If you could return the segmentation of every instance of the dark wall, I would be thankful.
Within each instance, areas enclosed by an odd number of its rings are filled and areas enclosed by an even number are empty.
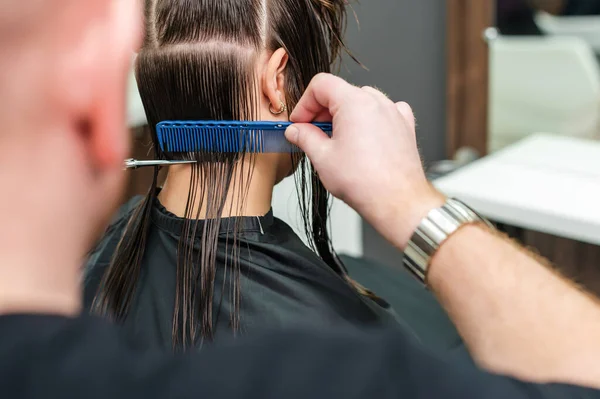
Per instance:
[[[429,161],[442,159],[445,155],[445,134],[446,58],[445,54],[446,6],[444,0],[363,0],[359,3],[351,2],[360,22],[360,31],[350,11],[348,18],[348,29],[346,37],[350,49],[369,70],[365,70],[351,61],[346,60],[340,74],[355,84],[376,86],[384,91],[395,101],[406,101],[411,104],[417,117],[419,126],[418,134],[423,156]]]
[[[417,135],[425,163],[445,158],[445,86],[446,64],[445,60],[446,0],[363,0],[358,4],[352,2],[360,23],[360,30],[350,12],[347,39],[349,47],[360,60],[369,70],[365,70],[350,61],[345,62],[340,74],[355,84],[375,86],[383,90],[395,101],[405,101],[411,104],[417,117],[418,127]],[[379,260],[391,265],[398,263],[398,253],[384,242],[371,227],[365,224],[363,234],[365,256]]]

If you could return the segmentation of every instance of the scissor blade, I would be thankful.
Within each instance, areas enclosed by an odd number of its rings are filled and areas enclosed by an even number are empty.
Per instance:
[[[184,160],[141,160],[129,159],[125,161],[125,169],[135,169],[141,167],[162,166],[166,166],[180,164],[189,164],[196,163],[196,161]]]
[[[140,160],[142,161],[137,161],[137,163],[138,167],[143,166],[159,166],[164,165],[164,166],[180,164],[187,164],[196,163],[196,161],[182,160]]]

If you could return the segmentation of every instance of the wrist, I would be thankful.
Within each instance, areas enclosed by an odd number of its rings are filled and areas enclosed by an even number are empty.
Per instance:
[[[434,256],[439,252],[439,249],[445,245],[449,238],[453,237],[462,228],[472,224],[481,224],[491,228],[492,226],[488,221],[479,215],[472,209],[458,199],[448,198],[442,206],[431,210],[422,220],[413,234],[404,252],[404,256],[403,263],[418,279],[427,284],[430,266],[432,265]]]
[[[411,191],[410,195],[403,195],[407,200],[401,201],[394,208],[394,212],[393,223],[390,224],[394,231],[390,236],[390,241],[401,251],[405,250],[413,234],[421,222],[428,214],[432,210],[441,207],[446,202],[446,197],[438,191],[428,182],[424,182],[421,186]]]
[[[447,198],[428,183],[426,188],[423,193],[419,196],[420,200],[418,200],[410,207],[411,211],[407,218],[407,233],[404,238],[405,240],[402,249],[404,250],[415,231],[421,222],[428,214],[431,210],[442,207],[447,199]]]

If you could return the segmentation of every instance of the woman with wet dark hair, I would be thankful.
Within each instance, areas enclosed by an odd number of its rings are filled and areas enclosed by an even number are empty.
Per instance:
[[[153,138],[156,158],[196,160],[195,165],[171,166],[162,190],[157,187],[158,170],[146,197],[126,205],[91,256],[86,271],[86,304],[92,311],[120,322],[140,344],[180,348],[197,346],[222,334],[246,334],[259,329],[309,324],[319,326],[336,324],[375,325],[397,322],[388,304],[350,279],[345,267],[333,250],[327,229],[330,196],[303,155],[193,152],[187,153],[166,153],[158,147],[155,126],[164,120],[257,120],[286,121],[311,79],[319,73],[331,71],[345,45],[342,40],[347,2],[341,0],[151,0],[146,2],[146,39],[136,62],[136,77]],[[305,246],[291,228],[271,214],[271,198],[274,185],[292,174],[296,180],[309,247]]]

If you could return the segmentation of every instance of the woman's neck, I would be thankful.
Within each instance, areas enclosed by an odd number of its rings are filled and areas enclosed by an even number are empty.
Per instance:
[[[271,163],[257,155],[253,161],[247,160],[236,165],[229,185],[229,189],[221,217],[242,216],[263,216],[270,210],[273,189],[276,182],[276,173]],[[190,192],[190,185],[193,166],[188,165],[170,166],[165,184],[159,195],[159,200],[164,207],[178,217],[186,217],[186,209]],[[195,185],[195,200],[193,211],[187,215],[195,218],[200,207],[199,219],[212,218],[217,216],[214,210],[209,211],[209,206],[213,207],[218,204],[211,204],[207,197],[207,192],[214,192],[215,181],[210,177],[203,177],[201,172],[196,178],[200,181]]]

